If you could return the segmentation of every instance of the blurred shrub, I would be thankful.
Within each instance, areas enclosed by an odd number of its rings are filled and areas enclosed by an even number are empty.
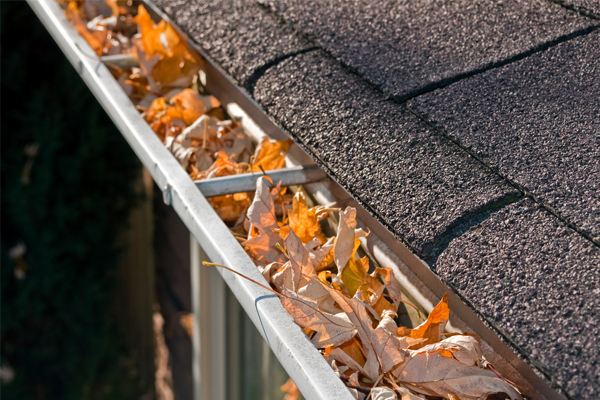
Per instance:
[[[2,96],[1,199],[1,333],[2,395],[3,399],[66,399],[135,398],[139,393],[133,363],[121,346],[111,313],[114,270],[117,264],[116,236],[124,224],[135,199],[130,185],[141,167],[130,148],[26,3],[1,1],[1,92]],[[24,255],[9,257],[9,251],[21,242],[26,248]],[[8,366],[14,371],[14,378],[6,374]]]

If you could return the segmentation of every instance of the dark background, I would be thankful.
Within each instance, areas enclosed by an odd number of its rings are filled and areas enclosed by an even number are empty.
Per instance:
[[[4,371],[12,370],[15,376],[3,379],[1,390],[4,399],[67,399],[139,398],[147,389],[140,386],[133,353],[122,344],[117,331],[112,302],[119,249],[115,243],[132,207],[140,197],[132,190],[132,183],[140,171],[140,165],[130,148],[26,3],[21,1],[0,1],[1,14],[1,293],[0,362]],[[23,257],[9,257],[9,250],[19,243],[27,246]],[[34,145],[39,150],[25,152]]]

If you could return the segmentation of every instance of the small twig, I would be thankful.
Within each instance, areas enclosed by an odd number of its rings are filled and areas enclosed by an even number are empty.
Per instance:
[[[355,389],[360,392],[366,394],[368,394],[370,390],[367,390],[366,388],[359,386],[354,385],[351,383],[350,383],[349,379],[345,377],[342,375],[340,378],[348,388],[352,388]]]
[[[283,197],[280,192],[278,195],[278,196],[280,200],[282,209],[282,222],[285,223],[286,223],[287,219],[286,214],[285,202]]]
[[[265,176],[267,176],[268,175],[264,169],[262,165],[263,164],[258,164],[258,166]]]
[[[372,391],[382,379],[384,377],[385,373],[382,373],[379,377],[375,382],[373,385],[373,386],[369,392],[369,393],[365,400],[369,400],[371,397]]]
[[[390,372],[388,372],[386,378],[387,381],[391,383],[394,388],[400,388],[400,387],[396,382],[393,376]]]
[[[366,352],[362,344],[359,340],[356,340],[356,342],[363,355],[365,358],[366,360],[367,356]]]
[[[284,297],[289,298],[289,297],[277,292],[271,288],[268,287],[254,280],[253,279],[242,274],[229,267],[220,264],[212,263],[207,261],[203,261],[202,264],[206,266],[210,266],[223,268],[228,270],[233,273],[244,278],[257,285],[271,292],[279,297]]]
[[[235,274],[253,283],[254,283],[281,298],[286,298],[293,302],[294,301],[302,304],[308,307],[322,315],[329,320],[332,324],[339,325],[334,321],[333,321],[322,311],[318,307],[314,307],[306,301],[303,301],[299,298],[295,298],[285,295],[274,290],[236,271],[229,267],[220,264],[203,261],[202,264],[206,266],[218,267],[226,269]]]
[[[108,67],[113,69],[117,71],[117,73],[121,74],[125,71],[124,70],[115,64],[107,61],[103,61],[104,64]]]
[[[494,374],[511,385],[515,387],[518,387],[518,385],[504,377],[496,371],[492,365],[493,364],[487,363],[487,368],[491,370]]]
[[[397,299],[401,302],[412,307],[418,312],[418,316],[420,317],[421,313],[419,309],[416,306],[409,302],[402,299]]]

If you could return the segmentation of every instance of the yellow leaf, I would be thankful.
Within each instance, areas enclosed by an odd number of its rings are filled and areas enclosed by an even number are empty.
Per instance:
[[[202,100],[200,96],[191,89],[185,89],[171,99],[173,106],[166,112],[173,118],[180,118],[188,125],[190,125],[204,114],[206,110],[205,104]]]
[[[318,214],[319,207],[314,207],[309,209],[306,203],[306,199],[302,191],[299,190],[294,197],[292,203],[292,209],[288,212],[289,225],[296,234],[302,240],[303,244],[306,244],[315,238],[319,239],[321,244],[327,242],[320,226],[319,221],[326,217],[327,213]]]
[[[155,56],[158,56],[158,60],[151,71],[147,71],[158,84],[165,87],[172,86],[188,86],[191,81],[191,77],[199,71],[202,61],[188,50],[187,42],[167,23],[163,20],[156,26],[144,7],[141,4],[138,8],[138,14],[136,18],[141,35],[141,39],[146,60],[148,60]]]
[[[285,158],[293,142],[289,139],[283,142],[269,139],[265,137],[257,147],[254,156],[254,160],[252,164],[252,171],[261,171],[261,168],[265,170],[270,170],[282,168],[285,162]]]
[[[342,272],[340,276],[346,287],[350,295],[353,296],[361,285],[362,286],[366,279],[368,268],[368,258],[365,257],[357,262],[355,254],[360,244],[360,239],[354,239],[354,247],[351,256]],[[367,270],[365,270],[364,260],[366,263]]]

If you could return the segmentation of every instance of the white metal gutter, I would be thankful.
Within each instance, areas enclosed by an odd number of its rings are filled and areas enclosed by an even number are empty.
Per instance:
[[[172,206],[210,259],[214,262],[226,265],[255,280],[267,284],[262,275],[196,186],[142,118],[108,70],[85,41],[70,24],[60,7],[54,0],[28,0],[29,4],[109,115],[164,193],[164,197]],[[252,283],[228,271],[219,269],[219,272],[261,334],[269,344],[281,364],[307,399],[338,400],[349,400],[353,398],[346,387],[329,366],[300,328],[293,321],[276,296]]]

